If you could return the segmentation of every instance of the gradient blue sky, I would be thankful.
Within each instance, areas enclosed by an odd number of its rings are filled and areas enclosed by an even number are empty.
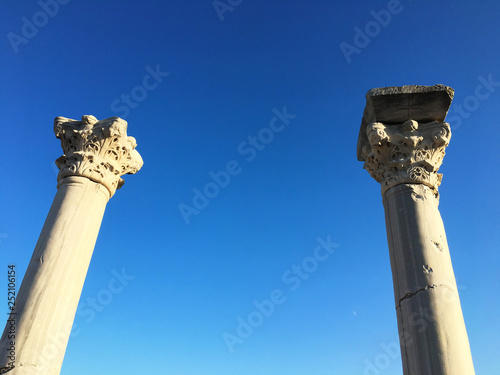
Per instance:
[[[445,84],[457,90],[448,118],[454,132],[442,169],[441,206],[477,374],[497,374],[500,363],[498,276],[499,246],[498,104],[500,97],[500,40],[497,27],[500,4],[495,1],[295,1],[233,0],[232,10],[219,16],[212,1],[69,1],[45,17],[36,1],[8,1],[3,6],[0,25],[0,93],[3,136],[1,186],[0,268],[16,263],[19,277],[23,276],[57,187],[54,161],[62,151],[51,129],[54,116],[77,118],[88,113],[101,119],[120,115],[130,123],[128,133],[136,138],[145,165],[137,175],[125,177],[126,184],[109,202],[81,298],[74,337],[69,340],[62,375],[96,374],[253,375],[402,374],[400,354],[389,356],[383,346],[392,347],[398,340],[393,292],[380,188],[356,159],[356,142],[368,88],[410,84]],[[239,317],[246,319],[256,308],[253,302],[268,299],[276,289],[283,293],[272,314],[230,353],[223,337],[225,332],[236,335]],[[178,205],[192,205],[194,189],[202,189],[233,159],[240,171],[200,212],[184,220]],[[298,285],[284,282],[282,276],[313,253],[319,236],[340,246]],[[248,144],[248,137],[257,136],[284,107],[295,116],[261,151]],[[123,270],[134,278],[106,304],[91,308],[88,300],[105,296],[108,283]],[[373,14],[389,8],[394,13],[377,23]],[[358,49],[346,58],[339,45],[350,44]],[[367,40],[355,39],[356,27],[373,35]],[[151,69],[163,72],[155,81],[146,77]],[[139,99],[126,105],[122,95],[133,95]],[[40,24],[37,31],[25,26],[26,20]]]

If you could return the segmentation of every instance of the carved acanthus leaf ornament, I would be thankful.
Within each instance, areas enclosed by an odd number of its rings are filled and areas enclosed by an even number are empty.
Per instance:
[[[143,161],[140,155],[135,149],[137,145],[135,138],[127,136],[127,122],[117,117],[110,118],[99,121],[93,116],[83,116],[81,121],[61,117],[57,117],[54,121],[54,130],[56,137],[60,139],[64,154],[55,161],[59,169],[58,181],[69,176],[79,176],[86,177],[105,186],[109,191],[111,196],[123,185],[125,181],[120,177],[125,174],[134,174],[142,167]]]
[[[449,143],[451,136],[450,124],[443,122],[434,122],[419,124],[413,120],[409,120],[402,124],[396,125],[386,125],[378,122],[370,124],[366,130],[370,145],[365,145],[363,152],[365,160],[364,167],[376,181],[380,182],[382,187],[382,195],[390,188],[399,184],[407,183],[412,184],[424,184],[434,189],[436,194],[442,179],[442,174],[437,173],[445,155],[445,150]]]

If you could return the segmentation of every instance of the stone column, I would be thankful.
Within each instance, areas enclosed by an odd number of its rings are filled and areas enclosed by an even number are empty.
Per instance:
[[[368,91],[357,151],[358,160],[365,162],[364,167],[381,186],[394,287],[395,299],[404,375],[474,375],[473,364],[443,223],[438,208],[439,198],[438,189],[443,175],[437,173],[442,161],[451,136],[450,126],[444,120],[453,97],[453,89],[442,85],[431,86],[411,86],[379,88]]]
[[[92,116],[82,116],[82,122],[61,117],[55,118],[54,127],[56,137],[60,139],[64,154],[55,161],[60,170],[58,177],[58,190],[33,253],[8,322],[0,342],[0,372],[15,375],[55,375],[59,374],[82,289],[108,199],[123,185],[122,175],[136,173],[143,164],[141,157],[135,149],[136,143],[134,137],[126,137],[127,122],[116,117],[100,121]]]

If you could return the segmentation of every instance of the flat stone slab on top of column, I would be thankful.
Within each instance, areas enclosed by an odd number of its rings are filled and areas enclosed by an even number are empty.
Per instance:
[[[365,161],[366,155],[362,150],[369,144],[366,132],[367,125],[376,122],[380,122],[387,125],[396,124],[400,124],[408,120],[414,120],[420,123],[439,122],[443,122],[450,106],[454,95],[454,90],[447,86],[439,84],[432,86],[410,85],[399,87],[395,86],[370,89],[366,95],[366,105],[364,111],[360,129],[357,147],[357,157],[359,161]]]

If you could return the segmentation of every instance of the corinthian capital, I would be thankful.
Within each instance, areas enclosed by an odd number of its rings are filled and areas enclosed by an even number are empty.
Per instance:
[[[99,121],[93,116],[83,116],[81,121],[61,117],[57,117],[54,121],[54,130],[56,137],[60,139],[64,154],[55,161],[59,169],[58,181],[69,176],[80,176],[88,178],[105,186],[109,191],[111,196],[123,185],[125,181],[120,177],[125,174],[134,174],[142,167],[143,161],[139,153],[135,150],[136,142],[134,138],[127,136],[127,122],[117,117],[106,119]]]
[[[382,195],[390,188],[399,184],[424,184],[434,189],[436,193],[443,176],[437,172],[443,160],[451,135],[450,125],[444,122],[454,94],[453,89],[443,85],[427,86],[414,86],[388,87],[369,90],[366,96],[366,103],[359,136],[357,152],[358,160],[365,162],[364,167],[376,181],[380,182],[382,187]]]
[[[419,124],[413,120],[409,120],[400,125],[385,125],[378,122],[370,124],[366,129],[369,144],[365,150],[366,156],[364,167],[376,181],[380,182],[382,186],[382,193],[396,185],[405,183],[416,184],[424,184],[437,191],[443,176],[437,172],[442,163],[451,135],[450,124],[443,122],[434,122]]]

